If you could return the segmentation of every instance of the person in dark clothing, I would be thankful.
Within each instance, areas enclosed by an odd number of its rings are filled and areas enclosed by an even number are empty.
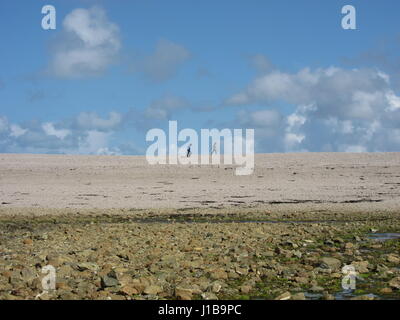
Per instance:
[[[217,144],[216,141],[213,145],[212,152],[211,150],[211,155],[215,154],[213,153],[217,154]]]
[[[193,145],[190,144],[187,149],[187,158],[189,158],[191,154],[191,146]]]

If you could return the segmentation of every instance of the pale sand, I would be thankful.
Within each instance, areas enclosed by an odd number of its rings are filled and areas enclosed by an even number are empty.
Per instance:
[[[257,155],[255,161],[255,173],[250,176],[235,176],[232,166],[216,166],[148,165],[144,157],[130,156],[84,156],[0,154],[0,213],[4,214],[17,208],[99,209],[120,208],[150,208],[159,209],[206,208],[211,211],[220,208],[262,208],[279,211],[340,211],[397,212],[400,207],[400,153],[351,154],[337,153],[306,153],[302,154],[279,154]]]

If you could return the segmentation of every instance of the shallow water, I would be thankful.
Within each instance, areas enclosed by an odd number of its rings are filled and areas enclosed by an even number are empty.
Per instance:
[[[350,290],[350,291],[345,290],[345,291],[340,292],[335,294],[335,299],[338,300],[348,300],[357,296],[352,293],[354,292]],[[379,296],[375,295],[371,293],[372,294],[366,294],[361,296],[367,296],[378,300]]]
[[[335,300],[349,300],[352,298],[356,297],[358,295],[355,295],[353,290],[344,290],[340,292],[338,292],[334,294]],[[305,297],[309,300],[319,300],[323,299],[323,294],[319,293],[317,293],[305,292]],[[371,293],[372,294],[367,294],[361,296],[368,296],[375,299],[379,299],[380,297]]]
[[[369,239],[370,239],[382,242],[390,240],[399,239],[400,239],[400,233],[372,233],[374,234],[369,234]]]

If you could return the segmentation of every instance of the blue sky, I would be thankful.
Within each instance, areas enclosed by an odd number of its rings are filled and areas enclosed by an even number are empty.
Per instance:
[[[349,0],[345,1],[288,0],[278,1],[169,1],[75,0],[27,1],[18,0],[0,2],[0,152],[124,154],[143,154],[147,146],[145,135],[149,128],[166,128],[169,120],[178,120],[179,128],[255,128],[256,152],[344,151],[351,152],[400,151],[399,45],[400,41],[399,2],[394,0],[372,1]],[[343,30],[341,26],[341,7],[353,4],[357,13],[357,30]],[[51,4],[56,8],[57,30],[42,30],[42,5]]]

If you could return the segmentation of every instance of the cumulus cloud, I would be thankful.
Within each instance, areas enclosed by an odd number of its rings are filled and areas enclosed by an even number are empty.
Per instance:
[[[85,135],[78,138],[78,153],[85,154],[114,154],[108,147],[111,134],[110,132],[104,132],[93,130],[88,130]]]
[[[297,105],[302,104],[310,104],[314,103],[318,104],[320,111],[326,113],[335,112],[339,112],[344,116],[348,115],[345,113],[355,111],[347,108],[350,102],[354,102],[354,108],[360,108],[359,102],[365,102],[364,107],[368,107],[369,103],[375,98],[379,98],[378,94],[385,93],[389,86],[387,75],[381,73],[371,69],[349,70],[331,67],[332,68],[312,70],[308,68],[303,69],[296,73],[291,74],[277,70],[257,78],[244,90],[229,98],[225,103],[238,105],[242,104],[265,103],[281,100]]]
[[[191,55],[189,51],[184,46],[165,39],[160,39],[157,43],[153,53],[141,59],[137,59],[133,64],[133,72],[137,71],[143,73],[146,77],[155,82],[162,82],[170,79],[175,75],[183,63],[189,59]]]
[[[101,7],[93,7],[89,9],[78,8],[74,10],[66,16],[63,22],[63,32],[59,35],[54,44],[52,61],[49,67],[50,73],[61,78],[76,78],[99,75],[105,71],[107,67],[116,61],[121,46],[118,26],[108,20],[106,13]]]
[[[53,123],[49,122],[47,122],[43,124],[42,127],[45,133],[50,136],[55,136],[60,139],[63,139],[70,134],[71,134],[71,131],[68,129],[57,129],[55,128]],[[24,129],[20,128],[19,132],[21,132],[25,133],[26,131],[26,129]]]
[[[11,124],[10,127],[10,133],[9,133],[11,137],[17,137],[21,136],[27,132],[27,129],[25,129],[21,127],[17,124]]]
[[[389,75],[383,73],[375,69],[345,69],[333,67],[313,70],[306,68],[294,73],[286,73],[275,69],[258,77],[243,90],[232,96],[225,103],[229,105],[262,105],[269,106],[276,103],[285,103],[293,106],[294,110],[287,115],[263,117],[274,113],[269,109],[265,111],[247,112],[243,119],[247,119],[247,125],[256,128],[256,135],[261,143],[263,151],[276,151],[277,145],[282,144],[278,151],[330,151],[353,152],[378,151],[396,151],[400,150],[398,135],[398,129],[400,125],[400,98],[392,88]],[[266,136],[274,136],[275,142],[267,141],[262,143]]]
[[[115,112],[111,112],[108,119],[101,118],[95,113],[80,113],[74,119],[67,121],[62,121],[57,123],[51,122],[46,122],[30,121],[24,124],[10,123],[6,117],[0,115],[0,152],[15,153],[56,153],[79,154],[117,154],[124,153],[120,149],[111,142],[115,132],[119,129],[122,118],[120,114]],[[86,119],[86,123],[81,122]],[[129,152],[133,150],[131,146]]]
[[[143,130],[156,126],[165,124],[175,113],[190,109],[191,103],[184,98],[172,95],[166,95],[154,100],[145,108],[122,113],[113,111],[104,116],[94,112],[81,112],[75,116],[57,121],[48,121],[42,122],[35,120],[19,123],[12,123],[4,116],[0,116],[0,153],[54,153],[77,154],[143,154],[145,150],[132,141],[124,141],[121,135],[128,128]]]

